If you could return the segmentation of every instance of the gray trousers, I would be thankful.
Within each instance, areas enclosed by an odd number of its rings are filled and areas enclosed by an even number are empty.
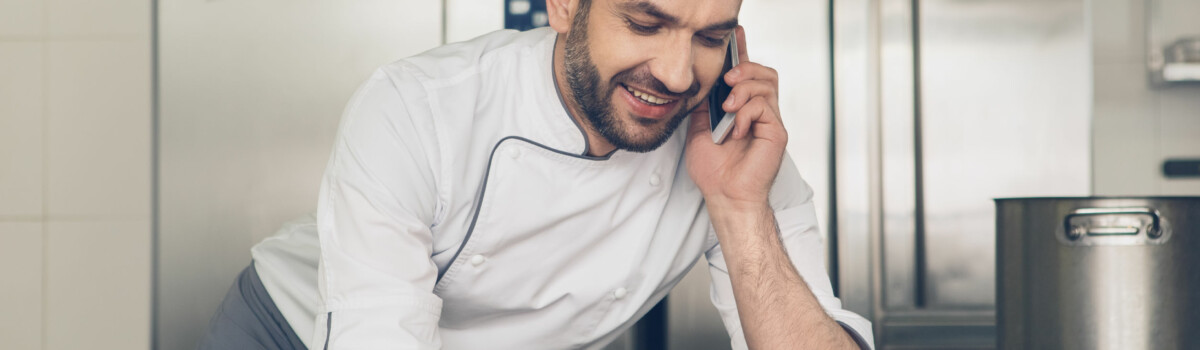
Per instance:
[[[200,342],[198,350],[308,350],[279,311],[262,284],[252,262],[236,279],[210,322],[208,331]]]

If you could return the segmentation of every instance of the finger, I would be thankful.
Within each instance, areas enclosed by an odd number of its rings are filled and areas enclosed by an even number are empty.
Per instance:
[[[727,98],[722,105],[722,109],[727,112],[734,112],[750,101],[754,97],[761,96],[766,98],[769,105],[777,105],[778,95],[777,90],[774,85],[763,81],[752,80],[746,81],[734,86]]]
[[[744,63],[749,62],[747,45],[746,42],[745,31],[743,26],[739,25],[735,30],[737,38],[737,51],[739,62]]]
[[[777,112],[770,108],[762,98],[756,98],[749,103],[738,113],[735,128],[732,132],[735,134],[735,139],[749,138],[752,131],[754,139],[764,139],[778,142],[786,144],[787,137],[787,133],[783,124]],[[745,119],[742,118],[745,113]]]
[[[733,86],[743,81],[752,80],[761,80],[771,82],[777,85],[778,81],[778,73],[775,69],[752,62],[745,62],[733,68],[723,76],[727,85]]]
[[[771,111],[767,103],[762,96],[754,98],[739,110],[735,116],[734,135],[735,139],[741,139],[748,135],[751,128],[758,123],[771,123],[773,119],[766,115]]]

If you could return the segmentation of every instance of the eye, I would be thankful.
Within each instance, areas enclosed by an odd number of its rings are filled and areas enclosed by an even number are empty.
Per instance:
[[[713,47],[713,48],[722,46],[725,42],[725,36],[719,37],[714,37],[703,35],[698,35],[699,41],[700,39],[701,44],[707,47]]]
[[[626,19],[626,22],[629,28],[634,32],[640,35],[652,35],[657,33],[660,27],[655,25],[643,25],[636,22],[630,19]]]

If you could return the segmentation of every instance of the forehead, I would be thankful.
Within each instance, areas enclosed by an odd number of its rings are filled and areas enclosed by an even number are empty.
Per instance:
[[[701,28],[718,23],[736,20],[742,0],[601,0],[613,11],[619,14],[632,15],[641,15],[653,17],[681,26]]]

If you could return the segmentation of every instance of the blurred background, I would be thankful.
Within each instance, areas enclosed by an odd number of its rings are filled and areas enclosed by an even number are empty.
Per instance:
[[[9,349],[192,349],[236,274],[249,263],[249,248],[289,220],[310,213],[342,109],[358,84],[376,67],[437,46],[505,28],[526,29],[546,24],[542,0],[172,0],[0,0],[0,279],[0,344]],[[995,212],[991,198],[1026,196],[1200,195],[1199,165],[1200,153],[1200,0],[744,0],[740,21],[746,26],[750,59],[779,69],[782,112],[791,135],[788,151],[814,190],[835,288],[847,308],[873,320],[879,348],[991,349],[995,347]],[[666,301],[657,327],[639,327],[609,348],[728,349],[728,337],[708,299],[706,269],[695,269]]]

